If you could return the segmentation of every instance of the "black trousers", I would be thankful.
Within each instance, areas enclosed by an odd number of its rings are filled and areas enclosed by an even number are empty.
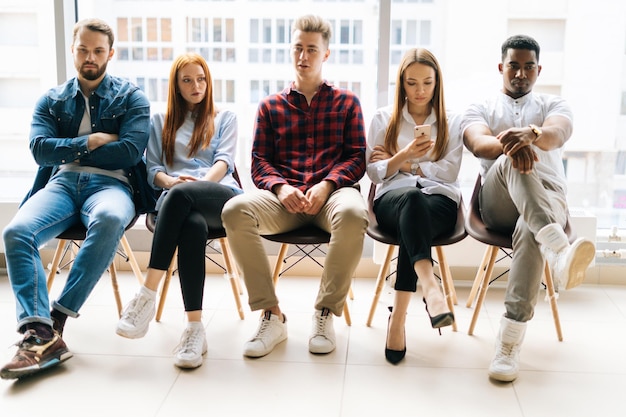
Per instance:
[[[225,202],[237,194],[231,188],[214,182],[204,181],[196,181],[177,185],[168,191],[158,214],[153,240],[149,265],[150,269],[167,270],[177,246],[178,248],[178,268],[185,311],[196,311],[202,309],[202,305],[205,276],[205,247],[209,230],[222,229],[221,212]]]
[[[431,249],[433,239],[440,235],[451,233],[455,226],[457,215],[457,206],[455,202],[446,196],[424,194],[419,187],[406,187],[387,192],[375,201],[373,209],[380,227],[397,238],[399,242],[395,290],[415,292],[418,278],[415,272],[414,263],[423,259],[429,259],[432,263]]]

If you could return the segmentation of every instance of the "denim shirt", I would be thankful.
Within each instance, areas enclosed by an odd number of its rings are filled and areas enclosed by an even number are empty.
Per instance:
[[[149,138],[150,122],[150,103],[142,91],[135,85],[124,79],[106,74],[99,86],[89,97],[92,132],[103,132],[119,135],[118,140],[90,151],[87,145],[89,135],[77,136],[85,108],[85,100],[81,92],[77,78],[73,78],[61,85],[51,89],[38,100],[35,108],[31,125],[30,140],[30,148],[35,160],[40,167],[33,186],[26,199],[44,186],[60,165],[77,160],[79,165],[95,167],[108,170],[122,169],[126,172],[137,165],[142,158]]]

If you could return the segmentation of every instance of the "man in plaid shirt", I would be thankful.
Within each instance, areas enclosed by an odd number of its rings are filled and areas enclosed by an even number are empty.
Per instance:
[[[232,198],[223,208],[222,219],[235,257],[242,270],[249,296],[251,310],[263,310],[257,333],[244,345],[244,356],[261,357],[271,352],[276,345],[287,338],[286,316],[281,312],[272,279],[272,272],[260,235],[283,233],[311,224],[329,232],[331,237],[313,317],[313,328],[309,340],[309,352],[325,354],[335,350],[333,315],[340,316],[350,287],[350,280],[361,257],[365,230],[368,222],[367,208],[359,190],[353,187],[365,173],[365,128],[359,98],[351,92],[335,88],[322,78],[322,66],[329,56],[330,24],[319,17],[308,15],[295,20],[292,30],[291,54],[296,74],[295,81],[282,92],[267,97],[260,103],[257,113],[252,151],[252,178],[258,189]]]

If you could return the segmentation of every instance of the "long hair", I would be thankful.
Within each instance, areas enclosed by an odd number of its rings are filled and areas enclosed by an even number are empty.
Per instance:
[[[173,162],[176,135],[177,130],[181,127],[184,122],[188,109],[187,103],[178,89],[178,72],[188,64],[196,64],[202,67],[207,82],[207,89],[204,99],[196,105],[193,116],[195,120],[192,136],[188,146],[188,157],[192,157],[200,150],[208,147],[215,131],[214,122],[216,111],[213,100],[212,79],[207,63],[198,53],[187,53],[177,57],[172,65],[169,78],[168,98],[162,135],[162,155],[168,165]]]
[[[402,110],[405,103],[407,94],[404,85],[404,78],[406,69],[413,63],[418,63],[430,66],[435,72],[435,78],[436,84],[431,104],[435,112],[437,123],[437,136],[434,147],[431,151],[431,156],[433,161],[439,160],[443,155],[449,141],[449,134],[444,97],[443,84],[441,70],[438,62],[433,54],[426,49],[420,48],[413,48],[405,53],[397,72],[395,96],[392,113],[385,136],[385,148],[394,155],[398,150],[398,137],[402,120]]]

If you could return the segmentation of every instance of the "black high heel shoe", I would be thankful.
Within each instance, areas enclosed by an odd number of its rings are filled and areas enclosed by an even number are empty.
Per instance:
[[[385,346],[385,356],[387,361],[394,365],[398,364],[398,363],[404,359],[406,352],[406,336],[405,339],[405,345],[404,349],[400,350],[394,350],[390,349]],[[391,317],[391,313],[388,320],[387,335],[389,334],[389,326]],[[390,312],[392,312],[392,307],[388,307]]]
[[[440,314],[435,316],[431,316],[429,311],[427,302],[425,298],[423,298],[423,302],[424,302],[427,313],[430,319],[432,328],[437,329],[441,336],[441,328],[444,327],[449,326],[453,324],[455,320],[453,312],[448,312]]]

